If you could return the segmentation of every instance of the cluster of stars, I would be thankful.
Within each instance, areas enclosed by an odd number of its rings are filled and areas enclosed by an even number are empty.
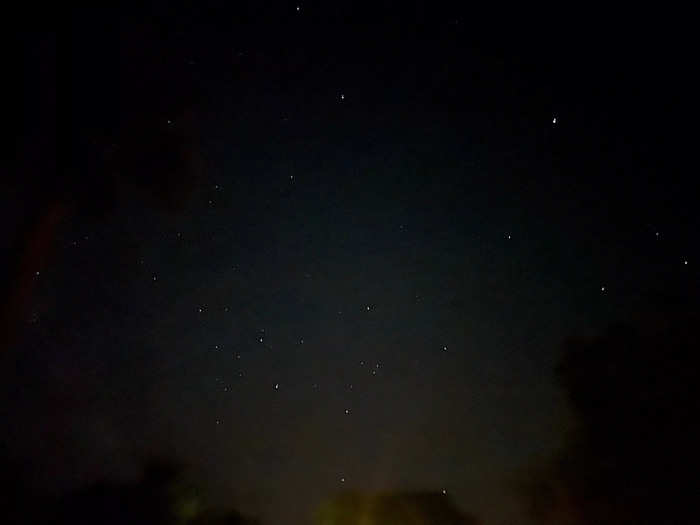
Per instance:
[[[382,363],[376,362],[370,369],[371,375],[375,377]],[[265,337],[264,330],[259,330],[257,341],[261,344],[265,344]],[[346,98],[345,92],[340,91],[337,95],[338,102],[345,102]],[[203,314],[207,306],[201,305],[196,307],[197,313]],[[373,304],[364,304],[364,311],[369,312],[374,309]],[[552,126],[558,125],[558,117],[552,114],[551,121]],[[344,407],[343,412],[346,416],[350,416],[352,411],[350,407]],[[502,235],[507,240],[513,240],[512,233],[507,232]],[[274,391],[280,391],[280,383],[276,382],[272,385]],[[600,289],[601,294],[607,293],[607,286],[601,284]],[[660,232],[655,230],[654,234],[655,240],[660,240]],[[319,386],[317,382],[313,382],[311,386],[313,390],[318,390]],[[448,352],[448,345],[444,344],[440,346],[443,352]],[[221,185],[215,184],[212,188],[216,191],[221,191]],[[290,173],[289,178],[289,182],[295,182],[295,175]],[[218,417],[215,421],[216,425],[221,425],[224,421]],[[305,340],[303,337],[298,339],[298,345],[304,345]],[[230,388],[229,385],[223,385],[223,392],[229,392]],[[353,391],[353,383],[347,384],[347,390]],[[311,274],[305,271],[304,276],[307,280],[311,278]],[[239,353],[234,353],[235,359],[240,360],[242,355]],[[419,302],[422,298],[416,293],[414,301]],[[208,199],[209,207],[214,205],[214,199]],[[405,231],[405,224],[399,224],[399,230]],[[223,306],[223,312],[230,312],[229,306]],[[682,259],[683,265],[687,266],[690,262],[686,259]],[[157,281],[157,275],[154,273],[151,278],[153,282]],[[364,367],[366,363],[364,359],[359,361],[360,366]],[[345,483],[346,479],[344,475],[339,478],[341,483]],[[295,12],[300,12],[302,6],[296,5]],[[178,239],[182,239],[182,233],[178,231],[176,235]],[[214,350],[219,351],[221,346],[215,343]],[[442,487],[441,493],[447,496],[447,490]],[[339,309],[336,315],[341,316],[344,312]],[[243,371],[238,371],[238,376],[243,378]],[[167,124],[172,125],[172,120],[168,119]],[[236,271],[237,267],[232,265],[232,270]],[[36,277],[40,275],[39,271],[36,271]],[[73,241],[73,246],[77,245],[76,241]],[[138,262],[143,265],[143,259]],[[288,120],[285,115],[284,120]]]

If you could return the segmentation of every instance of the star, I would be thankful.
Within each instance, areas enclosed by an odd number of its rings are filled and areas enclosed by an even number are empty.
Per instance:
[[[688,265],[688,260],[684,260],[684,265]]]
[[[443,487],[442,492],[442,494],[445,495],[447,494],[446,488],[445,490]]]
[[[447,351],[448,349],[448,348],[445,344],[443,347],[443,351]]]
[[[557,124],[557,118],[555,115],[552,119],[552,124],[555,125]]]
[[[345,96],[342,92],[340,95],[340,100],[343,101],[344,101],[345,97]]]
[[[606,287],[605,286],[601,286],[601,292],[605,292],[606,291]]]
[[[280,389],[279,388],[279,384],[277,383],[275,383],[274,388],[276,390]]]
[[[345,409],[345,411],[344,411],[346,415],[349,415],[350,411],[349,409]]]
[[[341,483],[344,483],[345,482],[345,478],[343,477],[340,478]]]
[[[296,11],[298,12],[300,11],[300,7],[298,4],[296,7]]]

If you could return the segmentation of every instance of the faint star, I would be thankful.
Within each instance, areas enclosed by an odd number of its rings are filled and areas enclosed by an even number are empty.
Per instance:
[[[556,115],[554,118],[553,116],[552,123],[554,125],[556,125],[557,121]]]
[[[347,416],[350,412],[350,411],[349,409],[345,409],[345,413]]]
[[[448,349],[448,348],[445,344],[443,347],[443,351],[447,351]]]
[[[447,492],[446,489],[442,489],[442,494],[445,495],[446,495]]]
[[[300,11],[300,7],[298,4],[296,7],[296,11],[298,12]]]
[[[684,265],[688,265],[688,260],[684,260]]]
[[[341,476],[340,480],[343,484],[345,482],[345,478],[343,476],[342,478]]]
[[[345,95],[341,93],[340,96],[340,100],[343,101],[344,101],[345,97]]]
[[[606,291],[606,287],[605,286],[601,286],[601,292],[605,292]]]
[[[277,383],[275,383],[274,388],[276,390],[280,389],[279,388],[279,384]]]

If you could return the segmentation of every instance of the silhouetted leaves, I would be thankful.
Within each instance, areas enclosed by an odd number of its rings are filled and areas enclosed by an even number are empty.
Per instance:
[[[354,492],[345,492],[325,503],[317,510],[316,525],[358,525],[362,524],[387,525],[474,525],[478,523],[474,517],[461,513],[454,505],[448,496],[440,493],[426,492],[405,492],[370,494]]]
[[[572,338],[565,342],[564,357],[557,370],[557,375],[566,392],[577,419],[576,429],[567,447],[556,460],[536,475],[528,490],[532,514],[547,523],[615,524],[666,523],[696,523],[700,518],[693,489],[699,465],[698,445],[700,434],[696,420],[699,408],[697,354],[700,347],[699,316],[686,314],[672,317],[658,316],[635,323],[612,326],[602,335],[592,338]]]
[[[202,525],[252,525],[258,522],[246,517],[234,510],[223,511],[207,507],[197,487],[186,481],[181,468],[173,463],[160,460],[153,460],[146,463],[142,478],[135,482],[124,482],[102,481],[70,494],[63,499],[54,513],[49,512],[53,517],[51,522],[57,525],[89,524],[170,525],[179,524]]]

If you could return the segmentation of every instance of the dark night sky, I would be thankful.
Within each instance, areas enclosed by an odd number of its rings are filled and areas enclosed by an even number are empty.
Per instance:
[[[54,157],[41,157],[34,126],[26,125],[24,156],[33,160],[30,176],[9,179],[1,203],[15,247],[5,259],[13,269],[5,303],[19,314],[6,329],[0,409],[9,422],[2,452],[20,463],[31,482],[55,492],[100,479],[133,477],[144,454],[178,457],[216,505],[232,504],[271,523],[301,524],[321,501],[344,488],[445,490],[459,506],[494,524],[522,517],[508,481],[514,472],[552,453],[563,441],[571,416],[552,375],[564,336],[595,333],[608,323],[648,310],[698,304],[696,184],[686,161],[690,137],[682,131],[689,83],[688,47],[680,30],[670,39],[663,20],[619,27],[615,18],[584,17],[576,27],[562,13],[519,24],[448,6],[338,7],[276,2],[263,9],[213,6],[191,10],[159,6],[132,12],[74,12],[53,69],[43,61],[56,56],[54,37],[37,44],[26,60],[26,119],[46,111],[45,88],[55,87],[59,178],[46,174]]]

